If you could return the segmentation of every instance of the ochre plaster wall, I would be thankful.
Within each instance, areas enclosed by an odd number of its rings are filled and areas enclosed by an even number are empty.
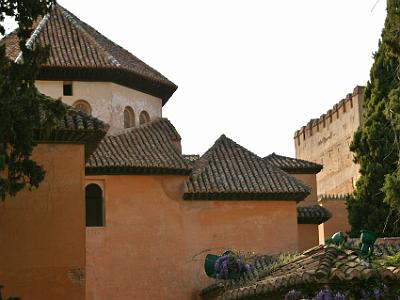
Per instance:
[[[318,204],[317,191],[317,187],[316,174],[302,174],[290,173],[290,175],[301,181],[311,188],[311,192],[309,196],[307,196],[304,200],[299,202],[297,206],[305,206],[316,205]]]
[[[151,120],[162,117],[162,100],[153,96],[116,84],[108,82],[87,82],[73,81],[73,96],[63,96],[63,81],[36,81],[36,85],[40,92],[55,98],[62,98],[63,102],[71,105],[78,100],[85,100],[92,106],[92,115],[108,123],[111,127],[111,133],[124,128],[124,118],[123,113],[126,106],[130,106],[134,110],[135,116],[135,124],[139,127],[139,118],[140,112],[144,110],[148,112]]]
[[[18,296],[23,300],[64,299],[83,300],[85,295],[84,273],[85,263],[85,227],[83,182],[84,184],[84,145],[39,145],[34,151],[33,158],[45,167],[46,172],[46,178],[41,184],[39,188],[32,191],[23,191],[14,198],[7,198],[4,202],[0,202],[0,283],[5,286],[3,297]]]
[[[348,220],[348,213],[345,200],[325,200],[321,202],[322,206],[329,210],[332,214],[332,218],[320,226],[323,227],[323,236],[320,232],[320,243],[323,244],[326,239],[331,237],[335,232],[341,231],[345,233],[351,229]]]
[[[299,250],[299,251],[303,251],[311,248],[315,246],[319,245],[319,238],[318,225],[314,224],[299,224],[298,227]]]
[[[97,183],[104,188],[105,202],[105,218],[106,226],[101,228],[87,228],[87,300],[114,299],[164,299],[179,300],[196,299],[198,291],[214,281],[205,276],[203,269],[204,259],[207,253],[221,254],[224,250],[230,248],[261,253],[275,253],[298,250],[296,203],[292,201],[188,201],[182,200],[184,176],[116,176],[96,177],[86,177],[88,183]]]
[[[319,244],[319,229],[318,225],[314,224],[298,224],[299,252],[304,250],[309,249]],[[309,196],[304,200],[298,203],[297,206],[305,206],[318,205],[317,192],[316,174],[299,174],[291,173],[290,175],[300,180],[304,183],[311,188],[311,192]]]
[[[356,180],[359,178],[359,166],[353,163],[353,156],[349,149],[354,133],[360,125],[362,121],[362,101],[363,97],[361,88],[357,87],[353,93],[336,105],[324,115],[318,119],[309,122],[307,126],[296,132],[294,138],[296,154],[296,158],[303,159],[319,163],[323,165],[323,170],[317,174],[318,190],[317,195],[332,194],[345,194],[353,192]]]

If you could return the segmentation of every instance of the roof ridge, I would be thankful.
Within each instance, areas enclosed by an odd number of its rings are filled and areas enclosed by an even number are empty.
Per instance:
[[[71,12],[62,6],[58,4],[55,5],[60,9],[60,11],[77,30],[79,30],[89,39],[97,46],[103,50],[108,56],[107,58],[110,60],[112,64],[118,67],[121,66],[120,62],[106,49],[95,39],[92,36],[80,23],[85,23],[83,24],[90,27],[92,27],[81,20],[75,15]]]
[[[25,44],[28,49],[32,49],[33,45],[37,39],[40,34],[43,30],[47,24],[49,19],[50,19],[50,12],[45,15],[36,27],[34,31],[32,33],[30,37],[26,42],[26,44]],[[19,63],[22,61],[23,55],[22,50],[20,50],[20,51],[16,59],[15,58],[15,63]],[[54,8],[50,9],[53,10],[53,9]]]

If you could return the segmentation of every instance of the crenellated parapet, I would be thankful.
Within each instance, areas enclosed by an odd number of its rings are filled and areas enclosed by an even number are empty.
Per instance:
[[[363,91],[365,87],[361,86],[356,86],[352,93],[347,94],[345,98],[341,100],[325,113],[318,118],[312,119],[304,126],[295,132],[294,137],[296,145],[297,146],[325,128],[329,128],[331,124],[342,118],[346,114],[350,112],[354,112],[355,108],[359,111],[361,110],[360,103],[360,99],[362,99]],[[325,139],[329,139],[329,137],[325,137]]]

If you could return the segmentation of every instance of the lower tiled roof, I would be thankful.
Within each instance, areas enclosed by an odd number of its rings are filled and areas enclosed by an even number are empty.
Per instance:
[[[289,173],[317,173],[321,171],[323,167],[322,165],[312,162],[300,159],[293,158],[280,155],[276,154],[277,153],[272,153],[263,159],[267,161],[277,167]]]
[[[65,105],[66,113],[65,117],[57,124],[55,129],[49,132],[45,125],[48,118],[44,105],[39,107],[39,112],[41,116],[42,128],[36,128],[34,135],[35,141],[39,143],[57,142],[62,143],[74,143],[85,144],[85,153],[86,159],[94,151],[98,144],[106,134],[109,128],[107,124],[96,118],[76,110],[69,106]],[[42,94],[40,95],[43,99],[43,103],[47,103],[50,101],[56,101]]]
[[[318,205],[313,205],[315,206],[305,206],[297,207],[298,223],[299,224],[321,224],[329,220],[332,216],[332,215],[327,209],[323,207]]]
[[[265,161],[261,158],[236,143],[223,134],[208,151],[194,163],[192,171],[189,178],[185,183],[184,192],[184,199],[195,200],[265,200],[269,199],[280,200],[303,200],[310,192],[310,188],[300,181],[274,166]]]
[[[335,246],[317,246],[305,252],[301,255],[289,262],[275,269],[263,277],[246,283],[242,283],[242,287],[237,287],[221,284],[220,286],[212,285],[213,289],[207,288],[200,292],[202,298],[208,300],[214,299],[229,300],[236,300],[241,299],[245,300],[268,299],[273,295],[275,299],[282,299],[277,297],[283,291],[288,291],[300,286],[304,286],[325,287],[331,283],[340,284],[341,287],[354,285],[354,283],[379,277],[387,282],[393,282],[393,280],[400,280],[400,268],[382,266],[377,269],[360,259],[356,250],[350,250],[340,249]],[[262,274],[262,269],[257,271]]]
[[[166,119],[159,119],[115,136],[108,136],[101,142],[96,150],[90,158],[86,166],[86,172],[88,175],[125,174],[184,174],[188,175],[191,169],[191,164],[180,154],[180,137],[173,125]]]

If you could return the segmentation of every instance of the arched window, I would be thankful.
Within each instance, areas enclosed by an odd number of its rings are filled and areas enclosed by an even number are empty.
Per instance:
[[[85,191],[86,213],[86,227],[99,227],[104,226],[104,208],[103,193],[101,187],[96,184],[90,184],[86,187]]]
[[[148,111],[142,111],[140,114],[140,118],[139,116],[140,121],[140,125],[147,123],[150,121],[150,117],[148,113],[146,112]]]
[[[134,112],[132,108],[128,106],[128,107],[125,108],[124,113],[124,128],[128,128],[135,127],[135,117]]]
[[[89,115],[91,115],[92,111],[90,104],[87,101],[83,100],[79,100],[74,102],[73,107],[77,110],[85,113]]]

